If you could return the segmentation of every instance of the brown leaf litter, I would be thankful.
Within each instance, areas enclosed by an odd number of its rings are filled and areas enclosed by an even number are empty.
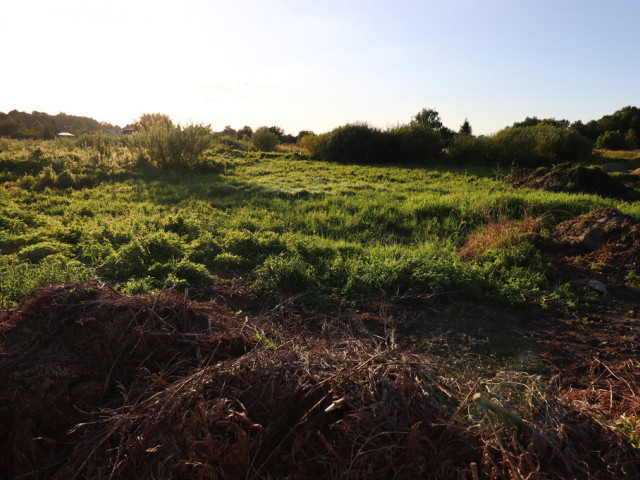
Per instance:
[[[534,396],[525,419],[532,430],[506,426],[489,412],[478,411],[471,398],[482,381],[472,372],[458,370],[454,361],[400,347],[391,348],[367,338],[359,338],[329,321],[321,331],[293,326],[288,315],[243,316],[234,314],[221,300],[202,304],[170,291],[157,296],[125,296],[97,282],[46,287],[21,305],[0,313],[0,475],[4,478],[107,479],[165,478],[214,479],[400,478],[485,479],[520,478],[617,478],[639,475],[638,455],[628,446],[624,432],[593,419],[589,412],[557,394],[566,390],[556,378]],[[631,392],[620,392],[631,400],[638,398],[638,380],[627,375],[623,377]],[[608,408],[597,392],[594,402]],[[484,416],[482,425],[470,420]]]

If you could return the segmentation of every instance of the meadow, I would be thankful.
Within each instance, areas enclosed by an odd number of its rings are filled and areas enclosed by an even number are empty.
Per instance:
[[[298,152],[280,153],[243,152],[218,143],[204,154],[204,167],[196,171],[159,169],[141,162],[129,148],[111,139],[89,142],[82,138],[74,140],[32,141],[3,140],[0,146],[0,199],[1,307],[11,306],[49,282],[100,279],[127,293],[151,293],[167,287],[188,288],[191,294],[203,294],[226,273],[247,278],[258,289],[308,296],[311,304],[335,297],[354,302],[370,296],[442,293],[509,304],[553,295],[559,286],[550,281],[551,270],[534,247],[519,234],[496,240],[495,247],[468,258],[458,255],[469,234],[500,222],[535,218],[543,231],[570,217],[615,204],[623,212],[640,215],[640,205],[593,196],[516,189],[499,179],[509,171],[484,167],[465,167],[444,161],[429,167],[340,164],[315,161]]]
[[[240,142],[200,138],[200,129],[188,132],[204,149],[197,155],[153,157],[138,141],[95,134],[47,141],[0,139],[0,368],[0,418],[8,426],[0,435],[0,475],[32,478],[231,478],[296,476],[302,478],[418,478],[430,467],[434,478],[530,478],[540,472],[550,478],[617,478],[637,472],[640,431],[637,374],[639,225],[640,203],[595,195],[516,188],[508,180],[513,168],[461,162],[448,154],[416,164],[377,165],[314,160],[298,147],[262,153]],[[582,231],[606,220],[605,239],[588,253],[549,248],[556,232]],[[632,170],[640,166],[637,153],[599,151],[579,163],[584,167],[615,161]],[[605,281],[606,294],[591,287],[590,279]],[[639,179],[629,172],[611,175],[627,182]]]

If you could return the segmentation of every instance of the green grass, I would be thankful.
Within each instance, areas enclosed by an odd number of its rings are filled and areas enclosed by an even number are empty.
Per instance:
[[[0,174],[4,182],[0,195],[0,251],[4,276],[24,279],[25,289],[3,279],[0,289],[1,306],[10,305],[31,294],[36,286],[53,281],[85,278],[92,274],[128,292],[145,292],[172,286],[203,292],[217,280],[205,269],[229,269],[254,280],[256,288],[292,293],[309,293],[356,299],[382,294],[454,292],[472,299],[516,303],[537,295],[551,294],[550,272],[535,248],[525,245],[490,251],[470,260],[456,254],[468,234],[489,222],[543,215],[546,229],[569,217],[613,204],[629,214],[640,215],[640,204],[607,200],[596,196],[512,189],[487,168],[465,168],[443,165],[431,168],[326,164],[291,154],[264,154],[237,151],[218,145],[204,154],[210,167],[205,172],[169,171],[138,165],[125,146],[113,144],[106,159],[95,147],[55,142],[3,141],[0,145]],[[59,278],[48,274],[52,257],[70,265]],[[64,172],[68,172],[63,182],[58,181]]]

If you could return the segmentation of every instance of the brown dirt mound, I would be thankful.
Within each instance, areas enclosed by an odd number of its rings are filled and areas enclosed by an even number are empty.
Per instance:
[[[567,170],[540,168],[535,170],[527,169],[521,169],[507,177],[507,181],[518,187],[524,187],[559,192],[566,192],[596,194],[604,197],[619,198],[632,200],[636,198],[636,192],[597,168],[593,169],[582,167],[578,167]]]
[[[618,283],[625,283],[625,279],[631,274],[640,275],[640,220],[630,215],[625,214],[614,208],[598,209],[588,214],[580,216],[560,224],[550,236],[544,247],[562,257],[559,261],[566,266],[571,266],[575,269],[583,271],[585,275],[598,276],[607,283],[611,281]]]
[[[301,331],[299,322],[287,328],[288,317],[239,318],[222,305],[194,303],[172,291],[155,297],[126,297],[99,283],[53,286],[38,292],[35,298],[0,314],[0,442],[2,478],[186,478],[381,478],[473,478],[477,470],[477,478],[618,478],[640,474],[637,458],[618,429],[596,423],[588,413],[554,397],[553,390],[530,392],[520,377],[495,379],[500,388],[513,393],[519,389],[538,399],[521,427],[504,427],[471,401],[472,394],[486,385],[474,370],[457,370],[453,361],[388,346],[371,338],[357,338],[329,322],[317,335]],[[629,386],[636,396],[638,387],[631,377]],[[482,424],[471,424],[470,418],[485,418]]]
[[[0,449],[3,468],[10,472],[23,472],[34,465],[54,464],[63,449],[68,429],[86,417],[85,412],[100,406],[119,405],[121,401],[118,386],[127,385],[129,389],[146,389],[162,376],[164,382],[180,377],[201,364],[202,356],[213,353],[219,359],[241,355],[256,342],[241,331],[232,329],[233,323],[216,315],[215,309],[208,308],[205,316],[202,308],[176,293],[169,292],[157,297],[127,297],[102,284],[92,283],[54,286],[43,290],[34,298],[25,302],[19,307],[0,313],[0,423],[3,427],[0,437]]]

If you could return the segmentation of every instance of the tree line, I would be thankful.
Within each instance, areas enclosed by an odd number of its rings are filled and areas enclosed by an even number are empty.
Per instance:
[[[263,127],[254,130],[247,125],[238,130],[228,126],[219,132],[213,132],[209,126],[199,125],[176,126],[168,115],[157,113],[144,114],[127,126],[137,134],[127,142],[130,146],[162,158],[167,167],[183,163],[191,165],[198,163],[199,153],[215,140],[231,147],[267,151],[275,149],[277,145],[295,144],[315,158],[327,161],[369,163],[423,163],[432,161],[444,155],[462,163],[513,164],[524,166],[540,166],[580,160],[590,155],[593,148],[619,150],[640,148],[640,108],[628,106],[598,120],[571,122],[563,119],[528,117],[489,136],[475,136],[468,119],[455,131],[444,125],[438,111],[426,107],[412,117],[408,123],[381,129],[362,123],[347,124],[319,135],[309,131],[301,131],[295,136],[287,133],[279,126]],[[60,114],[54,116],[39,112],[26,113],[14,110],[6,114],[0,112],[0,135],[16,138],[53,138],[58,131],[65,130],[78,134],[119,128],[91,118]],[[150,152],[151,145],[162,145],[163,152]]]
[[[56,133],[63,131],[67,131],[77,135],[84,133],[100,131],[119,128],[119,127],[106,122],[100,122],[90,117],[70,115],[63,113],[52,115],[43,112],[33,111],[30,113],[13,110],[7,113],[0,112],[0,136],[3,136],[20,139],[50,139],[55,137]]]

